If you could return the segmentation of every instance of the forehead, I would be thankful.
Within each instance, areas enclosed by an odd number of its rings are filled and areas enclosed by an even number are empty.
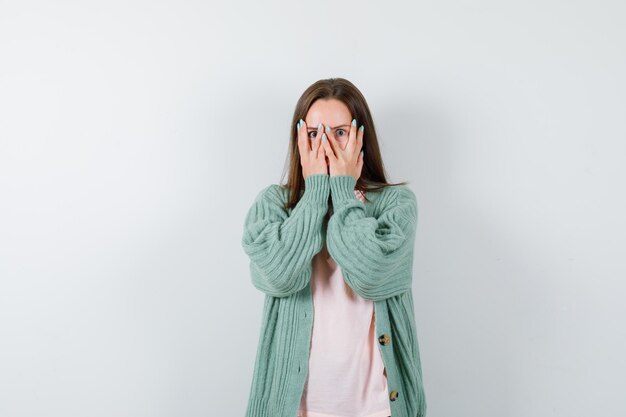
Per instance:
[[[336,99],[317,99],[311,106],[308,112],[305,120],[308,126],[316,126],[320,123],[331,126],[338,126],[351,123],[352,117],[348,108],[344,103]]]

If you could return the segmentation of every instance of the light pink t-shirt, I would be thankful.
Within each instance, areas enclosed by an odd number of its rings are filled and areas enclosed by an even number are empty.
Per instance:
[[[311,286],[314,309],[314,315],[308,374],[297,417],[386,417],[391,416],[385,367],[378,346],[378,341],[375,329],[375,313],[373,301],[364,299],[355,293],[345,282],[340,267],[330,256],[325,243],[322,250],[313,257]],[[363,201],[362,193],[355,189],[355,196]]]

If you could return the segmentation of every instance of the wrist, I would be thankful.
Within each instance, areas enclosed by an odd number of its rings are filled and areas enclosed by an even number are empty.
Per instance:
[[[329,175],[324,173],[309,174],[305,179],[305,188],[301,200],[322,204],[327,204],[329,193],[330,192]]]
[[[338,207],[343,202],[351,200],[357,200],[354,190],[356,183],[356,179],[350,175],[345,175],[340,175],[330,176],[329,181],[332,202],[334,207]]]

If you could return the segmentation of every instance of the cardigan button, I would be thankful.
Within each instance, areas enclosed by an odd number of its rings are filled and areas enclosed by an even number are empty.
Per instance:
[[[385,333],[378,338],[379,343],[383,345],[388,345],[390,342],[390,338],[389,334]]]
[[[390,399],[391,401],[395,401],[398,397],[399,394],[398,391],[394,390],[392,390],[390,394]]]

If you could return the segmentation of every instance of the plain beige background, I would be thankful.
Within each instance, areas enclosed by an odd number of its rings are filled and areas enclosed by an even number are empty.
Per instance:
[[[123,1],[97,2],[0,1],[0,415],[8,417],[78,417],[243,416],[250,385],[264,296],[251,285],[246,257],[240,246],[243,217],[261,187],[278,182],[285,162],[292,110],[301,92],[318,78],[347,77],[360,88],[372,108],[390,181],[409,180],[419,207],[414,283],[415,305],[429,417],[624,416],[626,409],[625,249],[626,107],[626,34],[623,1],[587,1],[287,2]]]

